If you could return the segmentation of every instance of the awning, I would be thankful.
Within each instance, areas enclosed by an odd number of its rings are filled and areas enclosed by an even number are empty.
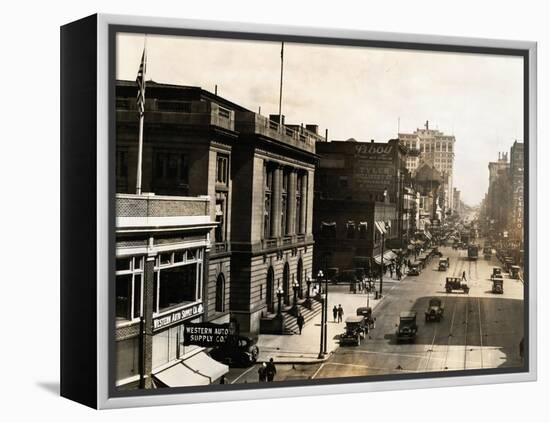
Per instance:
[[[385,261],[389,261],[394,259],[398,256],[392,251],[388,251],[384,253],[384,259]]]
[[[196,386],[203,385],[210,385],[210,379],[192,370],[181,363],[179,363],[162,371],[153,376],[164,385],[168,387]]]
[[[168,387],[176,387],[191,386],[208,385],[214,382],[229,371],[229,367],[214,360],[203,352],[199,352],[191,357],[175,365],[155,374],[154,377]]]
[[[323,227],[334,227],[336,226],[336,222],[322,222],[321,225]]]
[[[228,366],[221,363],[213,359],[203,352],[199,352],[201,353],[196,354],[184,361],[184,365],[186,365],[201,374],[209,378],[211,383],[215,381],[225,375],[229,370]]]
[[[379,233],[382,234],[386,234],[386,227],[385,222],[381,221],[375,221],[375,226]]]
[[[433,239],[432,238],[432,236],[429,231],[424,231],[424,233],[429,240]]]

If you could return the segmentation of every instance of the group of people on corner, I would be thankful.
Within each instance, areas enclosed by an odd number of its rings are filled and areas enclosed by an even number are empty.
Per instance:
[[[259,368],[258,371],[259,382],[273,382],[274,379],[277,372],[275,364],[273,360],[273,358],[270,358],[269,362],[262,362],[262,363]]]

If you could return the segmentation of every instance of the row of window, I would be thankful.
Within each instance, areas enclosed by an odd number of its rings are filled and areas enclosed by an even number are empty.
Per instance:
[[[201,300],[202,296],[203,264],[203,249],[190,249],[163,253],[156,257],[154,269],[153,292],[153,313],[159,313],[176,306]],[[130,257],[117,259],[116,269],[116,285],[115,289],[116,305],[116,318],[122,320],[132,320],[140,318],[143,314],[143,294],[144,260],[143,256]]]
[[[264,167],[264,212],[263,233],[264,239],[276,237],[278,228],[281,236],[301,233],[305,233],[305,223],[303,220],[303,209],[306,205],[307,200],[305,190],[305,186],[307,182],[307,178],[306,174],[289,168],[279,169],[267,163]],[[275,215],[277,204],[280,204],[280,218],[279,220],[280,228],[276,227]],[[280,172],[279,198],[274,198],[277,194],[275,184],[278,179],[276,177],[276,172]],[[294,194],[295,205],[294,214],[292,214],[290,198]],[[291,188],[291,174],[295,171],[295,185]],[[294,231],[292,231],[292,222],[294,222]]]
[[[357,238],[362,239],[367,239],[367,222],[362,222],[348,221],[346,224],[346,237],[349,239],[353,239]],[[323,238],[332,239],[336,239],[337,230],[337,226],[336,222],[322,222],[321,225],[320,236]]]

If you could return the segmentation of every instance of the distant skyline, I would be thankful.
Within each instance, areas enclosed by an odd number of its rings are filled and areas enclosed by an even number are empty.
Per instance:
[[[489,55],[429,52],[406,50],[315,45],[285,42],[284,57],[283,113],[287,123],[318,124],[322,135],[328,127],[330,140],[386,141],[397,136],[399,120],[400,132],[411,133],[429,121],[430,127],[456,137],[454,171],[454,184],[467,204],[476,206],[482,199],[488,187],[488,161],[497,161],[499,152],[508,152],[515,139],[523,142],[523,63],[521,58]],[[197,86],[212,92],[218,85],[218,95],[256,112],[261,108],[262,115],[278,114],[281,43],[149,35],[147,39],[147,79],[163,83]],[[135,81],[144,44],[144,35],[118,34],[117,40],[116,78]]]

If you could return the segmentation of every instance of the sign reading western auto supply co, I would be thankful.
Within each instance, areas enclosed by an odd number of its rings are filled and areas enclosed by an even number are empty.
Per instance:
[[[385,188],[389,189],[394,181],[395,168],[394,163],[394,145],[375,143],[357,143],[355,153],[355,161],[354,178],[357,189],[366,189],[380,191],[384,190]]]
[[[230,333],[229,324],[199,323],[186,323],[184,326],[184,345],[196,345],[204,347],[214,347],[225,343]]]
[[[153,319],[153,330],[158,330],[166,327],[186,319],[190,318],[195,317],[203,313],[203,307],[202,303],[199,303],[184,307],[173,312],[169,314]]]

